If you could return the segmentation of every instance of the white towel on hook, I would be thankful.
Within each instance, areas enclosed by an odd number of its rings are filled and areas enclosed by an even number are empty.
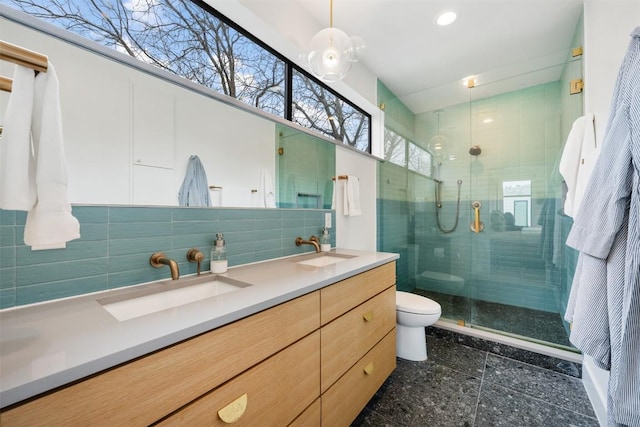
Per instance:
[[[361,215],[360,201],[359,188],[359,179],[357,176],[353,176],[349,175],[345,183],[344,199],[344,215],[349,216],[357,216]]]
[[[599,154],[599,147],[596,146],[594,127],[594,115],[590,113],[576,119],[573,124],[564,147],[559,166],[559,170],[566,183],[568,189],[564,205],[564,213],[569,216],[573,217],[578,211],[587,185],[597,158]]]
[[[65,248],[67,242],[80,237],[80,228],[78,220],[72,215],[70,203],[68,199],[66,162],[63,141],[58,79],[53,66],[50,62],[46,73],[39,73],[35,80],[33,108],[31,125],[36,172],[35,177],[37,200],[34,207],[28,211],[24,233],[24,242],[35,250]]]
[[[11,94],[7,105],[2,138],[0,146],[0,209],[28,211],[35,205],[36,199],[35,160],[32,153],[31,138],[31,128],[35,81],[33,69],[17,65],[14,74]]]

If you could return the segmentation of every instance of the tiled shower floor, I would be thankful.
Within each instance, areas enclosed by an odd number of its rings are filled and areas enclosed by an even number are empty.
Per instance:
[[[500,426],[533,427],[599,426],[579,376],[581,371],[580,365],[436,328],[430,326],[427,338],[429,359],[424,362],[413,362],[397,359],[397,368],[351,426],[398,427],[428,426],[437,427],[461,426],[488,427]]]
[[[438,302],[442,308],[442,317],[454,320],[462,319],[474,325],[531,338],[567,347],[571,347],[563,321],[559,313],[552,313],[479,300],[471,300],[465,297],[449,295],[425,290],[415,289],[411,292],[423,295]]]

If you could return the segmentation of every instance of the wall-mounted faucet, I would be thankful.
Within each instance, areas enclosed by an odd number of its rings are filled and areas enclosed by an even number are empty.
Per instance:
[[[171,272],[171,276],[172,280],[177,280],[179,277],[179,268],[177,262],[173,260],[166,257],[164,253],[160,252],[157,252],[152,254],[150,258],[150,264],[155,268],[160,268],[164,265],[169,266]]]
[[[197,262],[197,275],[198,277],[201,273],[201,263],[204,259],[204,255],[199,249],[195,248],[191,248],[187,253],[187,260],[190,262]]]
[[[320,253],[320,242],[318,238],[314,235],[313,235],[308,239],[310,240],[305,240],[301,237],[297,237],[295,241],[296,246],[300,246],[303,244],[309,244],[313,246],[314,246],[316,253]]]

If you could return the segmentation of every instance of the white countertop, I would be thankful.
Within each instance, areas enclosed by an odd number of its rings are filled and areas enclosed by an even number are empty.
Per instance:
[[[306,254],[231,268],[223,276],[251,284],[249,287],[173,308],[123,321],[116,320],[97,300],[109,296],[127,293],[140,287],[135,286],[21,307],[0,310],[0,407],[4,407],[210,330],[250,315],[399,258],[397,254],[335,249],[333,253],[355,256],[325,267],[313,267],[296,262],[317,254]]]

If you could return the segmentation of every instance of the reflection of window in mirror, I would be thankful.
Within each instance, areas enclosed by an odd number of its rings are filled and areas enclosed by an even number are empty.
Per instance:
[[[505,220],[505,231],[518,230],[524,227],[529,227],[531,223],[531,180],[523,180],[519,181],[503,181],[502,187],[503,191],[503,209]]]

